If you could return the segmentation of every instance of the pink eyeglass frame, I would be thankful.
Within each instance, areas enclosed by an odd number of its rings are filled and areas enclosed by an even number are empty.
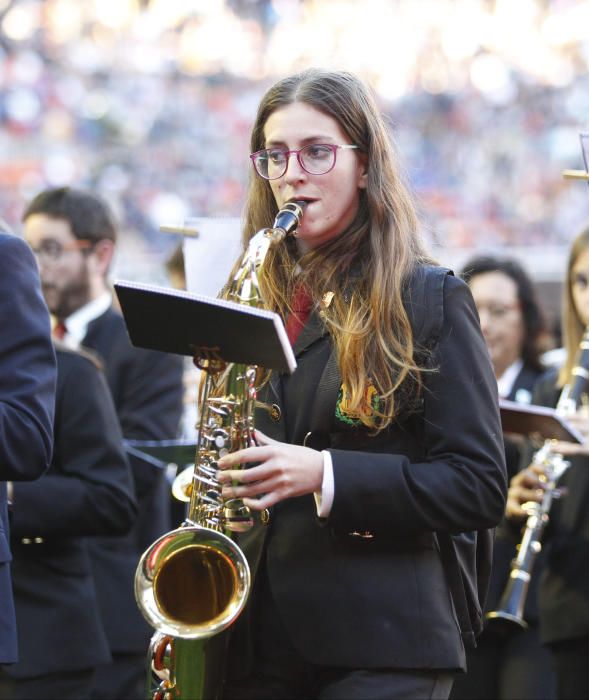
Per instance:
[[[360,146],[347,144],[343,145],[319,143],[310,143],[299,149],[290,150],[277,148],[265,148],[253,153],[249,157],[252,162],[256,174],[266,180],[276,180],[284,176],[288,169],[291,155],[296,154],[299,165],[306,173],[313,175],[323,175],[329,173],[335,167],[337,159],[337,150],[342,149],[358,149]],[[306,168],[301,159],[300,152],[312,146],[321,146],[329,148],[333,154],[333,163],[329,169],[322,173],[313,173]],[[256,158],[261,154],[272,150],[278,150],[285,155],[286,159],[284,171],[280,175],[271,178],[265,176],[260,173],[256,165]]]

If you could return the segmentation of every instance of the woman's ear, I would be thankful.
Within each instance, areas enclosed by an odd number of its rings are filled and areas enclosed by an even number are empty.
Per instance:
[[[368,164],[366,154],[360,154],[358,159],[359,161],[359,168],[358,175],[359,173],[358,184],[358,189],[366,189],[367,187]]]

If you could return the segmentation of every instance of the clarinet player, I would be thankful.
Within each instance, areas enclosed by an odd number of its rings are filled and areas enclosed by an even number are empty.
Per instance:
[[[256,413],[256,444],[219,459],[224,498],[243,498],[257,516],[253,530],[237,538],[251,566],[254,582],[248,606],[232,630],[225,698],[328,698],[335,699],[448,698],[454,674],[464,668],[464,650],[434,532],[463,532],[494,526],[502,516],[506,483],[496,384],[468,286],[434,264],[421,243],[413,201],[404,185],[386,126],[367,87],[349,73],[310,70],[279,81],[262,99],[251,135],[252,176],[246,208],[244,240],[274,220],[277,210],[289,201],[303,202],[306,208],[295,238],[271,249],[259,280],[266,305],[283,316],[299,367],[292,376],[272,375],[260,392],[260,408]]]
[[[586,409],[587,392],[577,414],[566,418],[587,437],[583,444],[559,442],[552,448],[572,463],[559,482],[563,497],[554,501],[550,510],[548,527],[544,535],[547,556],[539,593],[540,636],[551,651],[557,678],[557,692],[559,700],[589,697],[589,677],[587,673],[587,660],[589,656],[589,420]],[[584,331],[589,323],[589,226],[574,239],[570,250],[563,296],[563,336],[566,353],[565,363],[557,369],[548,370],[539,380],[534,393],[534,404],[556,407],[564,387],[574,385],[575,376],[574,369]],[[521,505],[528,501],[540,502],[543,485],[541,479],[542,467],[530,465],[512,479],[509,490],[506,515],[514,523],[520,523],[526,514]]]

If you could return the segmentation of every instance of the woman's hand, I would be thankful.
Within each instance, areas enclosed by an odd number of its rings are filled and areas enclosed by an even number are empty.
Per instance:
[[[529,501],[541,502],[546,483],[540,478],[544,475],[545,471],[543,466],[531,463],[528,467],[517,474],[511,479],[509,487],[505,513],[507,518],[516,520],[527,517],[528,513],[522,506]]]
[[[306,447],[278,442],[255,430],[257,445],[225,455],[217,462],[220,470],[218,478],[223,487],[222,494],[225,499],[240,498],[253,510],[261,511],[285,499],[321,491],[323,475],[323,457],[321,452]],[[249,463],[259,463],[248,469],[230,469],[235,466]]]

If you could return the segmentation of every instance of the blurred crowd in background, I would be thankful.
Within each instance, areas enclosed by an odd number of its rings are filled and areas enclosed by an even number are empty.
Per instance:
[[[563,168],[584,168],[578,132],[589,129],[589,2],[576,0],[125,0],[0,0],[0,213],[18,232],[24,204],[44,187],[67,184],[93,189],[113,204],[123,231],[117,267],[127,278],[160,281],[166,276],[162,262],[178,240],[159,231],[160,224],[181,223],[190,216],[239,216],[249,169],[247,137],[261,93],[279,76],[312,65],[350,69],[370,81],[391,123],[408,179],[421,202],[423,222],[432,245],[443,251],[453,251],[530,249],[530,256],[564,248],[589,218],[589,192],[586,184],[562,179]]]

